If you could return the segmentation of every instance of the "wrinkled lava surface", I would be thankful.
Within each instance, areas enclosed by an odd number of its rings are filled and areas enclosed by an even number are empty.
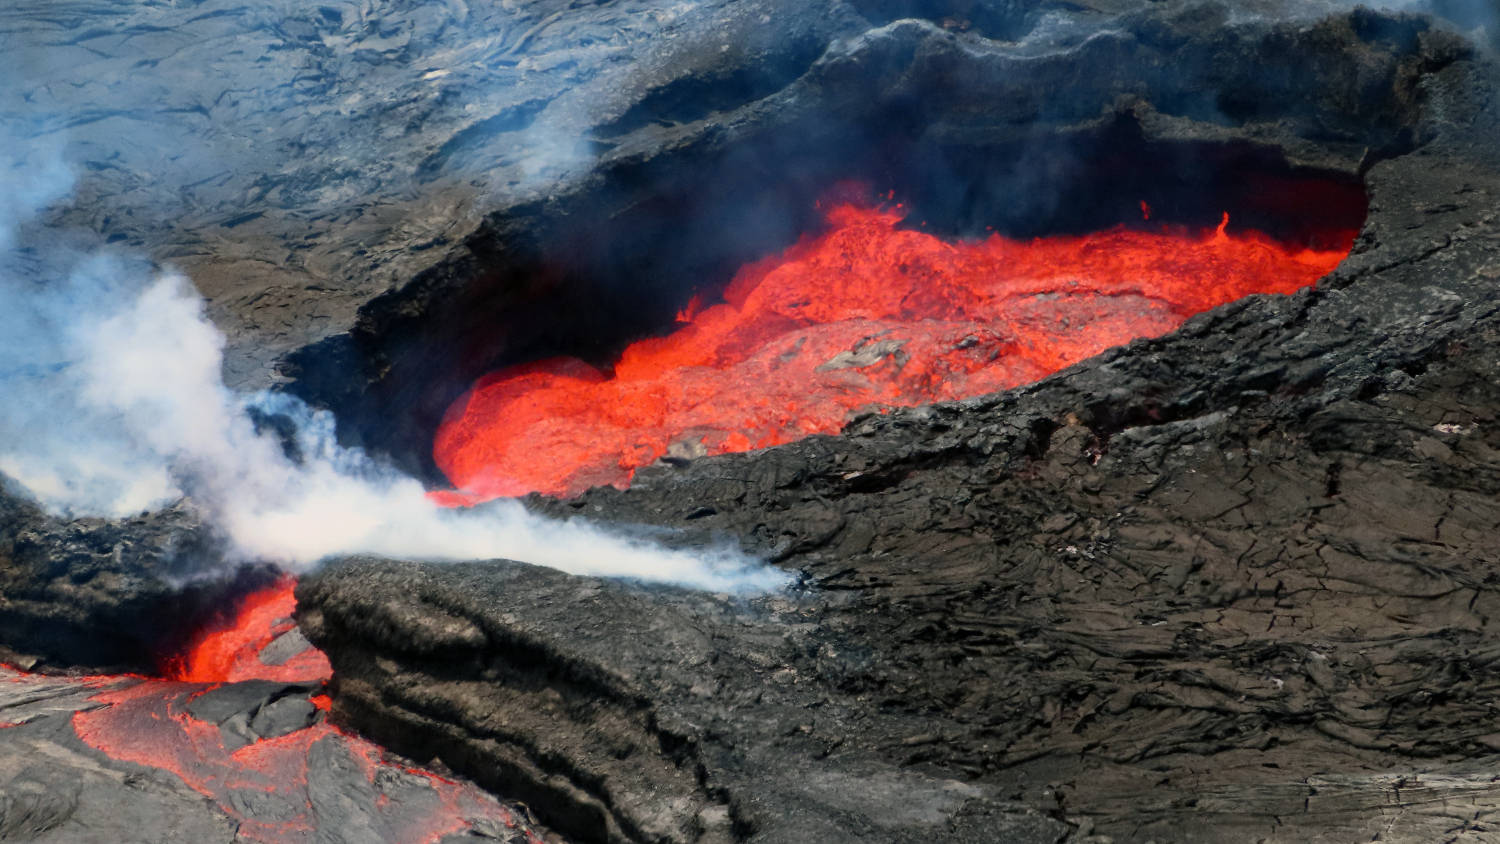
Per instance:
[[[574,358],[557,358],[513,367],[487,375],[453,405],[435,440],[434,459],[462,493],[442,497],[451,504],[537,492],[571,497],[595,485],[626,486],[637,468],[666,457],[695,457],[768,447],[814,434],[834,434],[859,412],[982,395],[1028,383],[1134,338],[1165,334],[1193,315],[1254,293],[1290,293],[1312,284],[1347,256],[1354,231],[1329,232],[1314,245],[1284,245],[1256,231],[1231,231],[1228,213],[1217,228],[1199,232],[1181,226],[1119,227],[1092,234],[1016,240],[995,234],[975,242],[952,242],[903,225],[905,210],[840,203],[827,211],[828,230],[739,272],[718,303],[704,308],[696,298],[678,317],[684,325],[669,335],[630,344],[608,374]]]

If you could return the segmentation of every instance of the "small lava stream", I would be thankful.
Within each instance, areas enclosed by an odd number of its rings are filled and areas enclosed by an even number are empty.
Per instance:
[[[1023,385],[1130,340],[1167,333],[1195,314],[1254,293],[1290,293],[1314,283],[1347,256],[1355,231],[1328,232],[1314,245],[1288,245],[1255,231],[1231,231],[1228,213],[1216,230],[1157,225],[1019,241],[995,235],[975,242],[952,242],[902,226],[903,209],[842,203],[827,211],[828,231],[804,239],[784,253],[745,267],[727,287],[721,303],[702,308],[696,300],[678,316],[683,326],[669,335],[630,344],[608,374],[575,358],[556,358],[489,373],[451,406],[434,440],[434,459],[459,491],[433,494],[440,502],[458,505],[534,491],[569,497],[597,485],[627,486],[636,469],[664,457],[694,457],[767,447],[814,434],[836,433],[857,413],[963,398]]]
[[[290,617],[296,602],[289,577],[245,598],[224,626],[207,631],[161,680],[125,674],[73,678],[79,685],[99,690],[90,698],[91,708],[72,714],[72,727],[80,740],[115,760],[169,771],[237,822],[240,840],[282,843],[333,839],[437,843],[448,836],[467,832],[540,842],[540,838],[506,806],[478,787],[393,761],[379,746],[337,728],[325,719],[330,702],[322,687],[332,673],[327,658],[302,639]],[[331,816],[344,823],[337,831],[325,827]],[[28,675],[18,672],[9,681],[25,682]]]
[[[274,585],[250,594],[238,604],[232,622],[220,629],[207,631],[168,669],[168,679],[199,683],[237,682],[251,679],[290,682],[324,682],[331,676],[332,669],[325,655],[301,641],[291,617],[296,605],[293,579],[287,576]],[[267,651],[282,642],[292,642],[284,659],[280,653],[267,656]]]

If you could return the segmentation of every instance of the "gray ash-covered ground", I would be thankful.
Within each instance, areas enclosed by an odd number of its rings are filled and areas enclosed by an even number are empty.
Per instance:
[[[1106,148],[1120,125],[1149,149],[1200,150],[1191,161],[1260,159],[1364,184],[1370,211],[1352,256],[1314,291],[1238,302],[1009,394],[858,419],[840,436],[641,471],[632,489],[527,503],[542,514],[666,527],[677,546],[727,538],[801,576],[794,591],[750,600],[587,578],[505,561],[438,565],[356,558],[336,562],[300,586],[302,629],[333,660],[335,717],[413,759],[439,762],[534,811],[576,841],[1500,841],[1500,718],[1495,712],[1496,539],[1500,537],[1500,109],[1491,54],[1421,19],[1320,4],[1100,3],[666,3],[334,4],[294,11],[211,1],[193,8],[78,5],[0,19],[44,64],[46,73],[8,91],[4,115],[46,105],[34,136],[65,130],[86,171],[77,200],[55,220],[187,268],[228,336],[231,385],[280,383],[343,414],[346,434],[421,472],[433,417],[470,376],[550,341],[507,338],[506,329],[556,322],[515,279],[580,230],[671,239],[672,216],[644,228],[632,221],[737,168],[764,183],[784,156],[794,186],[773,213],[809,198],[827,164],[840,162],[938,193],[965,174],[882,172],[916,152]],[[147,667],[157,648],[184,635],[230,586],[209,579],[174,605],[182,565],[222,553],[190,505],[121,522],[60,519],[6,496],[0,563],[1,646],[44,664]],[[139,818],[142,840],[212,840],[228,822],[173,781],[81,753],[65,719],[85,698],[78,690],[42,718],[32,699],[0,701],[0,741],[26,748],[0,785],[0,837],[67,839],[67,817],[94,828],[145,791],[164,808]],[[591,331],[635,292],[669,320],[675,283],[695,265],[663,258],[628,287],[581,298],[576,333]],[[1048,211],[1024,168],[998,174],[978,206],[994,212],[1019,185],[1011,229]],[[896,138],[897,153],[848,153],[852,139]],[[1462,3],[1433,3],[1473,26],[1480,12]],[[131,628],[129,619],[173,612],[172,625]],[[609,262],[608,248],[566,269],[582,274]],[[53,799],[74,778],[84,798]],[[320,821],[341,830],[348,803]],[[756,233],[768,245],[798,230]]]

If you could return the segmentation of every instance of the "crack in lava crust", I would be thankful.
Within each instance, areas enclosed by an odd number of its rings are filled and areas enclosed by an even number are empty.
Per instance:
[[[724,302],[700,310],[696,300],[678,317],[685,325],[670,335],[630,344],[608,375],[574,358],[556,358],[492,372],[451,406],[434,440],[434,460],[459,491],[433,493],[443,503],[459,505],[534,492],[568,497],[600,484],[627,487],[636,469],[664,457],[694,457],[767,447],[811,435],[836,433],[859,412],[957,399],[1017,387],[1136,338],[1164,334],[1195,314],[1255,293],[1290,293],[1313,284],[1349,254],[1355,231],[1327,232],[1313,245],[1287,245],[1255,231],[1230,232],[1227,212],[1217,229],[1197,231],[1171,225],[1018,241],[995,235],[979,242],[952,242],[899,226],[904,210],[843,203],[827,211],[829,230],[740,271],[724,293]]]

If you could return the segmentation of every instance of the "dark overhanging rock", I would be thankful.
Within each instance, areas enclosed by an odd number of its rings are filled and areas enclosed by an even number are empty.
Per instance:
[[[182,651],[191,637],[215,621],[237,597],[271,582],[278,574],[268,565],[225,565],[222,541],[203,525],[188,503],[126,519],[72,519],[48,515],[32,502],[6,488],[7,481],[0,476],[0,642],[0,661],[27,669],[64,668],[157,672],[165,659]]]
[[[1315,120],[1293,127],[1215,126],[1150,109],[1138,122],[1161,132],[1278,139],[1290,155],[1359,173],[1370,194],[1370,216],[1350,259],[1315,291],[1246,300],[1197,317],[1173,335],[1114,350],[1033,386],[996,396],[856,420],[842,436],[640,471],[631,491],[595,490],[573,501],[527,500],[540,513],[674,527],[683,546],[726,535],[803,576],[799,592],[750,601],[573,577],[514,563],[430,565],[357,559],[337,563],[300,586],[302,627],[335,663],[337,712],[396,748],[422,749],[530,803],[579,840],[1051,840],[1098,831],[1120,840],[1236,841],[1263,836],[1429,840],[1452,829],[1451,813],[1493,810],[1486,788],[1500,763],[1491,714],[1495,525],[1500,523],[1500,390],[1493,374],[1500,365],[1500,216],[1493,64],[1419,32],[1422,59],[1400,71],[1412,107],[1369,152]],[[1326,50],[1329,33],[1412,31],[1413,22],[1360,13],[1304,31]]]

